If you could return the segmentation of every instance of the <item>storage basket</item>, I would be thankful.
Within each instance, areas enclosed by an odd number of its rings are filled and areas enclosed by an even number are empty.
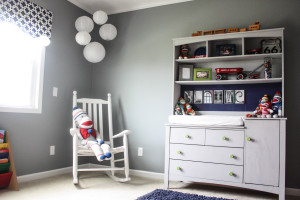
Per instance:
[[[7,173],[9,171],[10,163],[8,162],[9,163],[4,163],[0,164],[0,174]]]
[[[9,186],[10,180],[11,180],[12,172],[7,173],[1,174],[0,175],[0,188],[4,188]]]

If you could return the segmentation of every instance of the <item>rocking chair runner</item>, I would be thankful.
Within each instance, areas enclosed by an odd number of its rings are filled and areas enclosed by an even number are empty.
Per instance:
[[[73,136],[73,183],[78,185],[78,171],[106,171],[108,176],[119,182],[125,182],[130,180],[129,173],[128,147],[127,135],[131,133],[129,130],[125,130],[118,134],[113,135],[112,108],[111,103],[111,94],[108,94],[108,100],[96,99],[89,99],[87,98],[77,99],[77,92],[73,90],[73,108],[77,106],[78,103],[82,104],[82,109],[87,112],[88,115],[92,120],[94,124],[94,128],[97,130],[100,135],[100,138],[104,140],[103,135],[103,114],[102,110],[103,106],[108,106],[108,120],[109,138],[110,142],[104,141],[111,146],[111,155],[110,166],[99,165],[99,168],[78,168],[78,156],[95,156],[92,150],[87,148],[86,146],[82,146],[78,141],[78,137],[75,133]],[[114,143],[113,139],[123,137],[123,146],[119,147],[114,147]],[[115,160],[113,155],[117,153],[124,153],[124,159]],[[115,171],[124,171],[125,175],[125,178],[120,178],[115,175]],[[115,162],[124,162],[124,167],[115,167]],[[73,128],[76,128],[75,122],[73,122]]]

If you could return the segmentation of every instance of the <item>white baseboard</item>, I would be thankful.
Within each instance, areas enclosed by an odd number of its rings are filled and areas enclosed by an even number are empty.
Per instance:
[[[20,183],[25,182],[36,180],[50,177],[63,174],[70,173],[72,172],[72,166],[70,167],[62,168],[48,171],[36,173],[20,176],[17,177],[17,181]],[[88,164],[85,164],[81,165],[78,166],[82,167],[87,167],[90,165]]]
[[[147,171],[137,170],[130,169],[130,175],[131,175],[147,178],[158,179],[162,180],[164,179],[164,175],[163,173],[151,172]]]
[[[72,172],[72,167],[73,166],[69,167],[58,169],[42,172],[31,174],[16,177],[19,183],[31,181],[50,177],[63,174],[70,173]],[[153,172],[138,170],[130,169],[130,175],[142,177],[147,178],[164,180],[164,174],[162,173]],[[287,195],[296,196],[300,196],[300,189],[292,188],[286,188],[286,193]],[[91,163],[80,165],[78,166],[81,168],[94,167],[99,166],[99,165]]]

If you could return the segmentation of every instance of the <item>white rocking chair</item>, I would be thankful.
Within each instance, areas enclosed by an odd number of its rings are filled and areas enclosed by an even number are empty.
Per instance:
[[[89,99],[87,98],[77,99],[77,92],[73,90],[73,108],[77,106],[78,103],[82,104],[82,109],[87,112],[88,115],[92,120],[94,124],[94,128],[97,130],[100,135],[100,138],[104,140],[103,135],[103,114],[102,110],[103,106],[108,105],[108,117],[109,141],[105,141],[105,143],[109,144],[111,148],[111,155],[110,166],[100,165],[99,164],[99,168],[78,168],[78,156],[95,156],[92,150],[80,145],[78,141],[78,137],[75,133],[73,136],[73,183],[78,185],[78,172],[83,171],[106,171],[108,176],[117,181],[122,182],[130,181],[129,172],[128,147],[127,135],[132,132],[128,130],[125,130],[118,134],[113,135],[112,108],[111,103],[111,94],[108,94],[108,100],[96,99]],[[114,148],[114,144],[113,139],[123,137],[123,146]],[[124,153],[124,159],[115,160],[113,155],[117,153]],[[125,178],[120,178],[115,175],[115,171],[124,171],[125,175]],[[124,167],[115,167],[115,162],[124,162]],[[76,128],[75,122],[73,122],[73,128]]]

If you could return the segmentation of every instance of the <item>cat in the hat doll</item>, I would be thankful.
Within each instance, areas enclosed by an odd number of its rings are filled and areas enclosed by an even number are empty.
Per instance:
[[[80,140],[81,145],[86,146],[90,149],[92,149],[98,161],[108,160],[111,156],[110,150],[110,146],[109,145],[104,143],[104,141],[100,138],[99,134],[96,134],[96,130],[93,127],[93,123],[92,121],[84,110],[80,109],[81,108],[74,107],[73,110],[73,119],[75,123],[77,128],[72,128],[70,129],[70,133],[72,136],[76,133],[78,137],[81,141]]]

